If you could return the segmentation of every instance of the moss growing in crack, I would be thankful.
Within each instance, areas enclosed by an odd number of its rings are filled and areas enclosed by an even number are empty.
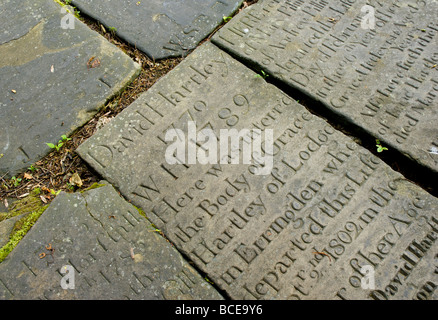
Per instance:
[[[10,236],[10,240],[0,249],[0,263],[5,259],[12,250],[16,247],[19,242],[27,233],[46,209],[47,209],[49,205],[46,205],[31,213],[27,215],[18,221],[15,224]]]
[[[83,193],[87,191],[99,188],[104,186],[107,184],[100,184],[96,182],[94,183],[89,187],[80,191],[80,193]]]
[[[0,222],[12,217],[24,214],[28,214],[35,211],[39,209],[43,204],[39,196],[41,192],[40,188],[36,188],[26,197],[13,203],[9,211],[7,212],[0,212]]]
[[[47,209],[48,205],[44,205],[39,196],[41,192],[40,188],[36,188],[26,197],[13,203],[9,212],[0,213],[0,221],[19,215],[24,215],[24,217],[17,221],[9,237],[9,241],[0,249],[0,261],[1,263],[16,246],[19,242],[26,234],[46,209]]]
[[[146,215],[144,211],[140,208],[135,206],[136,205],[131,204],[138,212],[139,214],[148,220],[149,220]]]
[[[164,234],[162,234],[161,230],[157,228],[157,226],[147,217],[145,212],[140,208],[135,206],[136,205],[131,204],[138,212],[139,214],[145,218],[154,230],[151,230],[158,232],[164,236]]]

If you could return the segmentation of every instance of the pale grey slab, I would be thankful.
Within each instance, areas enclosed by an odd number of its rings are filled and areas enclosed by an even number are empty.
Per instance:
[[[211,39],[214,43],[293,88],[301,90],[333,112],[339,120],[351,122],[374,137],[380,139],[381,143],[425,167],[436,177],[438,171],[438,118],[437,110],[438,80],[438,56],[437,52],[438,25],[436,21],[438,6],[437,1],[371,1],[299,0],[295,1],[277,0],[262,0],[234,18]],[[371,14],[374,18],[374,29],[370,24]]]
[[[335,299],[340,298],[365,299],[371,296],[407,299],[416,298],[420,288],[430,282],[436,283],[437,225],[438,200],[402,177],[369,152],[316,116],[275,87],[210,43],[206,43],[197,49],[180,64],[109,123],[79,147],[78,152],[91,166],[118,188],[125,197],[144,210],[153,223],[211,279],[234,299]],[[259,127],[261,135],[272,129],[275,141],[273,145],[273,169],[265,175],[256,175],[254,159],[248,164],[209,164],[200,164],[199,159],[192,163],[188,162],[187,148],[181,164],[170,164],[165,154],[175,146],[173,141],[166,142],[165,134],[175,128],[182,139],[188,139],[188,121],[195,121],[198,130],[212,128],[218,138],[221,129],[251,130]],[[367,273],[360,268],[366,265],[374,267],[375,290],[361,288],[361,280]],[[387,286],[401,278],[397,292]]]

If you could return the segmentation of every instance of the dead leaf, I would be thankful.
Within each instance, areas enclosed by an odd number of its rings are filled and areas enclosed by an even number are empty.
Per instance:
[[[6,209],[10,206],[9,205],[7,199],[4,200],[4,205]]]
[[[44,186],[42,186],[41,189],[42,190],[46,192],[49,192],[50,194],[50,189]]]
[[[40,195],[40,199],[41,199],[43,203],[47,203],[47,202],[46,198],[42,195]]]
[[[100,61],[97,57],[95,60],[93,60],[91,67],[91,68],[95,68],[99,66],[100,66]]]
[[[75,185],[79,187],[80,187],[84,184],[83,183],[78,173],[74,173],[70,179],[69,180],[70,184]]]
[[[87,64],[87,68],[95,68],[99,66],[100,66],[100,60],[94,56],[93,56],[88,60]]]
[[[32,180],[33,178],[33,176],[32,175],[28,173],[24,173],[24,178],[28,180]]]

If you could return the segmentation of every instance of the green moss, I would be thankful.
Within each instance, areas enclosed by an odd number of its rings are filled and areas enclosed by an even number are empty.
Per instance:
[[[49,205],[44,205],[39,196],[41,192],[40,188],[34,188],[28,196],[13,203],[9,212],[0,213],[0,222],[5,219],[20,215],[24,215],[24,217],[17,221],[9,237],[9,241],[0,249],[0,262],[3,261],[30,229]]]
[[[41,190],[40,188],[36,188],[32,190],[30,194],[32,196],[36,196],[40,195],[41,191]]]
[[[53,0],[54,2],[63,7],[68,6],[72,7],[74,11],[75,12],[70,12],[75,15],[74,16],[80,20],[83,20],[82,16],[81,18],[80,16],[80,12],[77,8],[72,5],[71,0],[66,0],[62,1],[58,0]]]
[[[11,232],[10,239],[7,244],[0,248],[0,262],[2,262],[8,255],[17,245],[19,242],[27,233],[46,209],[47,209],[49,205],[46,205],[20,219],[15,225],[13,231]]]
[[[137,207],[136,206],[131,204],[139,213],[140,215],[147,219],[148,219],[145,213],[141,208]]]
[[[36,188],[26,197],[13,203],[10,210],[7,212],[0,212],[0,222],[9,218],[20,215],[24,214],[28,214],[33,212],[39,209],[43,204],[39,196],[41,192],[40,188]]]
[[[136,205],[131,204],[138,212],[138,213],[146,219],[154,230],[155,231],[161,232],[161,230],[159,230],[155,224],[147,217],[145,212],[140,208],[135,206]]]
[[[100,184],[96,182],[94,183],[89,187],[80,191],[82,193],[83,193],[90,190],[99,188],[105,186],[105,184]]]

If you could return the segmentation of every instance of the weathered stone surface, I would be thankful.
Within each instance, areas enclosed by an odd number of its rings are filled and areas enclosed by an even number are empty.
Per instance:
[[[370,265],[375,269],[375,290],[382,290],[387,298],[414,298],[424,285],[430,282],[437,284],[436,264],[438,227],[438,200],[406,180],[369,152],[294,101],[212,44],[207,43],[197,49],[178,66],[108,124],[78,148],[79,154],[136,205],[143,208],[152,221],[219,286],[235,299],[340,298],[358,299],[384,296],[381,292],[361,288],[361,266]],[[189,164],[187,156],[183,164],[169,164],[165,157],[166,151],[174,144],[165,140],[165,133],[171,128],[181,129],[187,136],[188,121],[196,121],[197,128],[212,128],[219,137],[219,129],[273,129],[275,142],[273,146],[273,169],[266,175],[255,175],[257,164]],[[387,285],[397,286],[397,291]]]
[[[155,229],[134,207],[121,198],[112,186],[106,185],[86,192],[73,194],[61,193],[57,197],[11,254],[0,265],[0,299],[177,299],[222,299],[219,293],[209,285]],[[74,288],[66,289],[61,286],[63,277],[68,277],[74,275],[74,280],[63,279],[66,285],[74,284]],[[40,253],[45,253],[46,257],[40,258]],[[53,254],[46,247],[54,249]]]
[[[115,33],[153,58],[158,59],[184,55],[187,51],[195,48],[197,44],[212,32],[218,26],[223,22],[223,17],[231,15],[242,4],[243,0],[150,0],[137,1],[101,0],[75,0],[71,2],[83,12],[101,22],[108,28],[113,28]]]
[[[7,173],[9,178],[41,158],[52,150],[45,143],[57,144],[62,135],[70,133],[87,122],[104,104],[112,96],[117,93],[137,75],[140,68],[125,54],[78,20],[74,20],[74,29],[62,29],[61,23],[68,13],[61,13],[61,6],[50,0],[26,0],[17,5],[17,1],[1,0],[0,22],[0,86],[2,94],[0,96],[0,177]],[[95,64],[94,69],[86,66],[91,57],[100,60],[100,65]]]
[[[322,103],[341,118],[350,121],[381,141],[434,172],[438,173],[438,119],[437,108],[438,80],[437,67],[438,62],[437,45],[438,25],[436,21],[438,6],[437,1],[339,1],[321,0],[317,1],[303,0],[292,1],[280,0],[262,0],[236,17],[213,37],[214,43],[254,65],[294,88],[301,90]],[[369,2],[374,7],[375,29],[366,29],[370,12],[362,6]]]

